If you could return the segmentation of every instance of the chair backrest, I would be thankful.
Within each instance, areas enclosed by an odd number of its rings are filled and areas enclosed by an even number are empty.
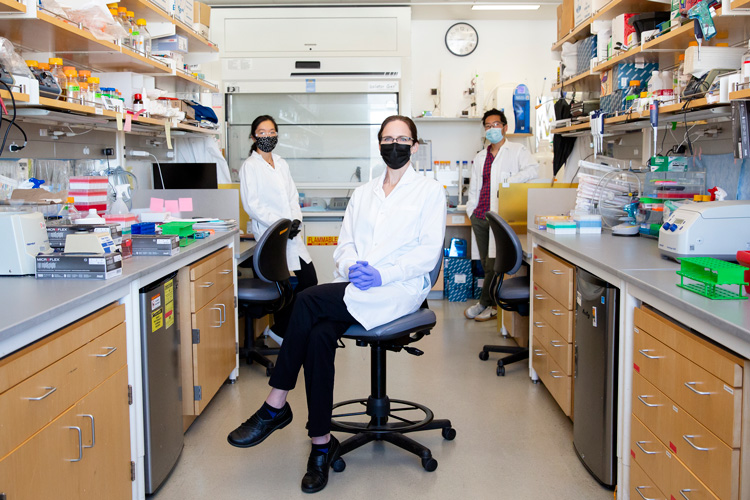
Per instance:
[[[443,254],[441,253],[437,262],[433,270],[429,274],[432,287],[434,287],[438,278],[443,262]]]
[[[493,234],[495,242],[496,252],[494,268],[495,273],[500,275],[507,274],[511,275],[516,273],[520,268],[522,264],[523,252],[520,240],[509,224],[497,214],[493,212],[487,212],[486,216]]]
[[[269,227],[257,242],[253,255],[253,266],[256,277],[267,283],[280,282],[287,281],[290,277],[287,260],[286,248],[289,240],[289,233],[292,222],[288,219],[280,219]]]

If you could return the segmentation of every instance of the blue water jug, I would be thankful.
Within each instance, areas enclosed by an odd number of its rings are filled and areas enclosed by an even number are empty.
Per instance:
[[[452,238],[450,244],[449,257],[467,258],[467,244],[466,240],[459,238]]]

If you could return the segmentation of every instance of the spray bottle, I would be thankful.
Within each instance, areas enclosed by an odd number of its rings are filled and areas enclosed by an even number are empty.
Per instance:
[[[116,200],[113,204],[109,212],[114,215],[124,215],[129,213],[127,206],[123,200],[123,196],[127,191],[130,187],[129,184],[119,184],[115,186],[116,194]]]

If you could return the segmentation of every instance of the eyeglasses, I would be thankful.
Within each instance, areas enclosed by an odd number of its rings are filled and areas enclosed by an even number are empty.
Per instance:
[[[381,144],[392,144],[395,142],[399,143],[397,144],[411,145],[414,140],[413,138],[405,136],[401,136],[396,138],[387,136],[381,138]]]
[[[504,126],[503,122],[497,121],[496,122],[490,123],[485,124],[484,127],[485,130],[489,130],[491,128],[500,128]]]
[[[277,136],[277,132],[273,130],[269,131],[256,131],[256,137],[273,137]]]

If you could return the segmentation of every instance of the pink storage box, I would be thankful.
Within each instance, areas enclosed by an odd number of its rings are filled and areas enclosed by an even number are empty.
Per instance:
[[[69,190],[72,191],[91,190],[96,191],[107,190],[108,178],[101,176],[79,176],[69,178]]]

